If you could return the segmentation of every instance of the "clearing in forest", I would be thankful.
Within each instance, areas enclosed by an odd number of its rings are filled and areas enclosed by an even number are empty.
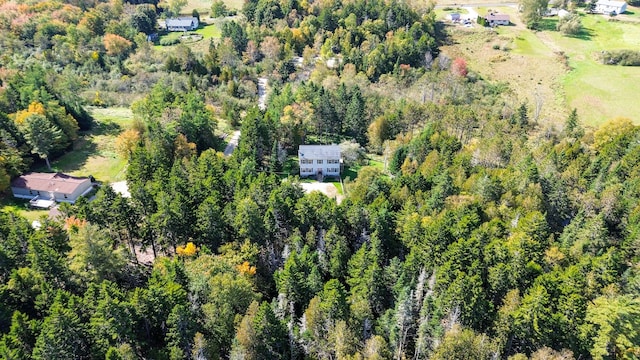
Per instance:
[[[80,134],[79,139],[73,144],[73,150],[51,162],[54,170],[77,176],[85,176],[92,175],[100,182],[112,182],[124,180],[126,160],[116,154],[114,143],[118,135],[131,126],[133,115],[130,109],[112,107],[108,108],[91,108],[90,111],[95,120],[91,130]]]
[[[576,36],[564,36],[555,29],[557,18],[548,18],[544,20],[541,31],[531,31],[523,27],[516,9],[512,7],[495,7],[491,10],[509,14],[514,24],[493,29],[479,27],[465,28],[459,25],[448,25],[453,45],[443,46],[443,51],[451,57],[462,57],[467,59],[470,69],[493,81],[507,83],[519,99],[527,99],[530,110],[542,102],[540,121],[560,126],[566,118],[569,109],[576,108],[583,123],[588,126],[597,126],[609,119],[620,116],[631,118],[636,124],[640,124],[640,103],[634,100],[640,88],[640,67],[629,67],[604,65],[599,62],[598,56],[602,50],[640,49],[640,23],[636,17],[640,9],[629,6],[629,14],[614,19],[600,15],[582,15],[583,32]],[[487,11],[488,7],[477,8],[479,14]]]

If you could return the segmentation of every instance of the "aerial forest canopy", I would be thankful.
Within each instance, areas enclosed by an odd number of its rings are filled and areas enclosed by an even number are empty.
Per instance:
[[[43,218],[37,229],[14,211],[0,211],[0,359],[585,359],[632,359],[640,357],[640,128],[625,118],[615,118],[597,130],[583,127],[576,112],[567,111],[566,123],[546,128],[534,109],[501,83],[493,83],[468,69],[464,60],[447,58],[437,47],[447,40],[431,7],[397,0],[246,1],[239,15],[220,20],[220,38],[197,48],[175,43],[167,50],[148,41],[166,4],[113,1],[0,1],[0,190],[7,191],[10,179],[73,149],[73,142],[97,126],[87,107],[130,106],[135,119],[115,140],[116,153],[127,160],[126,175],[130,198],[103,184],[93,198],[60,205],[58,218]],[[346,165],[359,171],[344,181],[342,202],[318,192],[304,193],[299,177],[282,175],[299,145],[341,143]],[[238,146],[229,157],[222,154],[220,132],[234,127],[242,131]],[[257,107],[258,77],[270,79],[265,111]],[[381,166],[369,166],[365,153],[383,159]],[[151,254],[152,262],[140,260],[140,253]]]

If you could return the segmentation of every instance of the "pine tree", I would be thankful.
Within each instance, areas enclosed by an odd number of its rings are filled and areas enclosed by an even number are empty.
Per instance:
[[[360,145],[366,145],[367,122],[364,115],[365,107],[365,103],[359,88],[357,87],[352,91],[351,100],[347,106],[345,118],[345,125],[348,135],[352,136]]]
[[[282,165],[279,160],[279,150],[278,141],[274,140],[271,152],[269,163],[269,171],[272,173],[276,173],[281,171],[282,169]]]
[[[525,128],[528,124],[529,119],[527,105],[523,102],[518,109],[517,112],[517,123],[520,127]]]
[[[49,160],[49,156],[50,152],[53,148],[54,144],[62,138],[63,134],[61,130],[50,122],[45,116],[38,114],[33,114],[26,118],[22,127],[23,132],[26,140],[32,148],[31,152],[38,155],[40,158],[44,159],[49,170],[51,170],[51,166]]]
[[[565,136],[576,138],[580,138],[584,133],[584,131],[580,125],[576,107],[574,108],[569,115],[565,123],[565,127],[564,132]]]

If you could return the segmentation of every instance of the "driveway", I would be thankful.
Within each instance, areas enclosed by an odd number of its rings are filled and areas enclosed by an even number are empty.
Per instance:
[[[267,93],[268,79],[266,78],[259,78],[258,81],[258,106],[261,110],[265,110],[266,108],[266,99]]]
[[[299,184],[306,193],[310,193],[314,191],[318,191],[326,195],[327,197],[336,199],[336,203],[340,204],[344,197],[344,196],[339,194],[337,189],[334,184],[330,183],[310,182],[304,182]]]
[[[226,156],[230,156],[233,152],[237,146],[241,132],[239,131],[235,131],[232,136],[227,145],[224,151],[224,155]]]
[[[120,194],[124,197],[126,198],[130,198],[132,196],[131,195],[128,189],[128,185],[127,185],[126,181],[119,181],[121,182],[117,182],[111,183],[111,186],[116,193]]]

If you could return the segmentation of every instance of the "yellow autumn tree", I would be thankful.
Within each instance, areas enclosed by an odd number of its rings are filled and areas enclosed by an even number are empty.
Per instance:
[[[24,123],[25,119],[29,116],[33,114],[37,114],[45,116],[46,115],[46,111],[43,104],[39,102],[35,101],[29,105],[27,109],[19,111],[15,114],[15,120],[14,120],[17,125],[20,125]]]
[[[256,267],[255,266],[251,266],[249,262],[247,261],[246,261],[241,264],[237,265],[236,268],[241,274],[251,275],[255,275],[256,271]]]
[[[124,131],[116,138],[115,145],[116,152],[125,159],[129,159],[138,143],[140,139],[140,135],[138,131],[134,129],[130,129]]]
[[[177,247],[176,252],[179,256],[187,257],[191,257],[195,255],[198,251],[198,249],[193,242],[188,242],[186,245]]]

